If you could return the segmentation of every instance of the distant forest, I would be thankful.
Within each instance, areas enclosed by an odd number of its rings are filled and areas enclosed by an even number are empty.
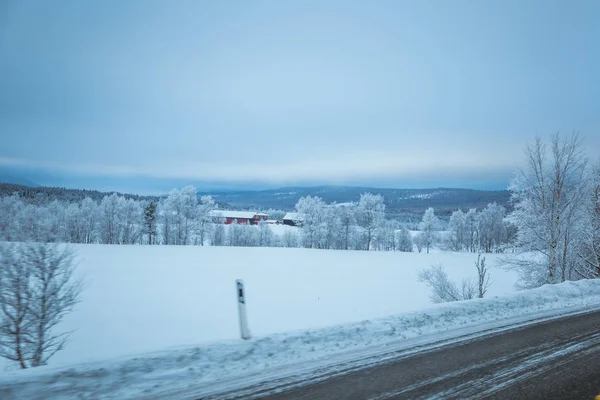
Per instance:
[[[95,190],[75,189],[71,189],[56,187],[30,187],[22,185],[6,183],[0,183],[0,197],[10,196],[14,194],[18,194],[21,200],[29,204],[45,205],[55,200],[62,202],[73,203],[77,203],[83,201],[86,197],[98,202],[113,193],[102,192]],[[118,193],[123,198],[137,200],[158,200],[158,197],[152,196],[143,196]]]

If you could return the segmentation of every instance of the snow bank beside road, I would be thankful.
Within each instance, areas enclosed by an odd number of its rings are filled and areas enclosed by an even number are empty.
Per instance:
[[[44,367],[33,370],[6,373],[0,379],[0,398],[63,398],[77,395],[81,398],[137,398],[166,395],[165,390],[179,390],[222,382],[238,377],[238,384],[247,374],[260,373],[293,364],[318,365],[344,353],[378,347],[425,335],[433,341],[441,334],[467,327],[518,317],[536,316],[545,311],[558,315],[576,307],[600,308],[600,280],[564,283],[498,297],[443,304],[420,311],[326,328],[270,335],[247,341],[222,341],[197,347],[183,348],[102,362],[77,365],[67,368]]]

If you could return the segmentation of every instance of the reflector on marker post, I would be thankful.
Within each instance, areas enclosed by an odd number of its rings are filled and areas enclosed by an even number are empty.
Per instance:
[[[244,284],[243,280],[239,279],[236,282],[236,289],[238,301],[238,310],[240,329],[241,339],[247,340],[251,338],[251,335],[249,330],[248,325],[246,310],[246,304]]]

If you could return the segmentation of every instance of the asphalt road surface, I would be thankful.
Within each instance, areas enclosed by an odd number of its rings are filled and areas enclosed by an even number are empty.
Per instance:
[[[555,320],[440,348],[342,374],[333,374],[317,382],[266,390],[261,393],[259,387],[250,397],[248,392],[241,397],[263,398],[277,400],[300,399],[465,399],[562,399],[593,400],[600,392],[600,312],[586,314]],[[237,398],[236,393],[230,393],[227,398]]]

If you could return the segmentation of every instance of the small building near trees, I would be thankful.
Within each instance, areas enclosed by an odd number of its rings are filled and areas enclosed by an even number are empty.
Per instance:
[[[214,223],[230,224],[234,223],[243,224],[250,224],[257,225],[261,220],[265,221],[268,220],[268,214],[251,211],[222,210],[221,210],[213,210],[209,213]]]
[[[283,219],[283,223],[284,225],[295,226],[301,226],[303,221],[302,218],[299,213],[293,212],[289,212],[287,213],[286,213]]]

